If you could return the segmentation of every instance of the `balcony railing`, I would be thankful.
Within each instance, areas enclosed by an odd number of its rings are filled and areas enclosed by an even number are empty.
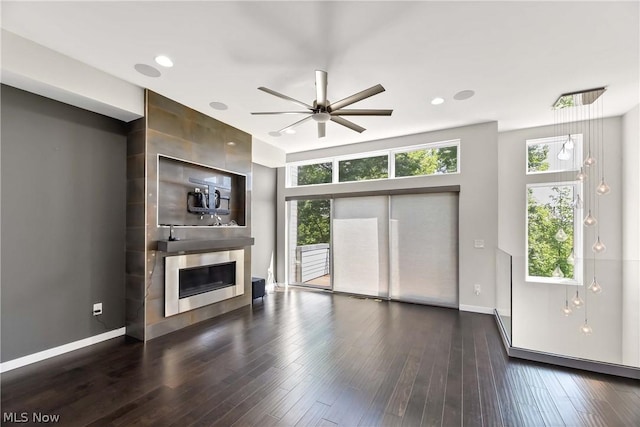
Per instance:
[[[330,274],[330,264],[329,243],[321,243],[317,244],[300,246],[296,246],[296,283],[305,283],[317,278]]]

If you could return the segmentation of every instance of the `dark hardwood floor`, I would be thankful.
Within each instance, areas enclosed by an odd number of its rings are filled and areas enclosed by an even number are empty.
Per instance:
[[[249,426],[295,425],[306,426],[592,426],[640,426],[640,384],[635,381],[506,358],[493,317],[442,308],[368,300],[302,290],[293,290],[269,295],[254,305],[143,344],[118,339],[2,374],[2,412],[59,414],[60,425]]]

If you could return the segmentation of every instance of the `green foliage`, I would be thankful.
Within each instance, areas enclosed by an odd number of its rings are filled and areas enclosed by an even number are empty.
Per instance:
[[[539,172],[548,170],[550,166],[547,160],[549,150],[549,146],[546,144],[528,145],[528,168],[529,172]]]
[[[408,176],[430,175],[437,173],[451,173],[457,171],[457,147],[449,147],[433,149],[428,149],[399,153],[395,154],[395,175],[399,177]]]
[[[297,185],[304,185],[328,183],[332,183],[332,162],[325,162],[327,163],[322,163],[298,166],[298,170]]]
[[[330,200],[299,200],[297,204],[297,246],[307,245],[321,243],[329,243],[330,235]]]
[[[339,163],[339,182],[345,182],[367,180],[384,178],[388,178],[388,156],[384,156],[370,157],[366,158],[341,161]]]
[[[567,259],[573,247],[574,231],[573,224],[574,216],[572,202],[572,186],[555,186],[551,188],[553,193],[547,203],[542,203],[535,198],[533,188],[528,188],[528,276],[543,277],[552,277],[552,273],[558,265],[563,272],[565,277],[570,278],[574,277],[574,266],[568,263]],[[559,242],[555,239],[555,235],[561,227],[568,236],[567,241]]]

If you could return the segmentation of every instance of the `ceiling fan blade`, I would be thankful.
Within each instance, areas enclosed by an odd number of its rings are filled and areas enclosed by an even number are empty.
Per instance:
[[[276,115],[295,114],[313,114],[313,112],[311,111],[282,111],[280,112],[253,112],[250,114],[255,115]]]
[[[285,95],[267,88],[265,87],[259,87],[258,89],[265,92],[280,98],[283,99],[293,102],[299,105],[309,109],[313,109],[311,108],[313,107],[301,101],[297,100]]]
[[[327,72],[320,70],[316,70],[316,79],[315,83],[316,89],[316,102],[318,106],[326,106],[327,102],[327,84],[328,86]]]
[[[326,123],[324,122],[318,122],[318,138],[322,138],[326,136]]]
[[[277,131],[281,133],[288,129],[291,129],[311,119],[312,117],[313,116],[308,116],[303,119],[296,122]]]
[[[331,116],[331,121],[342,125],[357,132],[361,133],[366,130],[366,129],[352,122],[342,118],[343,117],[335,116]]]
[[[331,111],[335,111],[352,104],[358,102],[367,98],[385,91],[384,87],[379,84],[364,90],[348,97],[333,103],[328,106]]]
[[[341,110],[332,111],[330,114],[333,116],[343,116],[347,115],[360,116],[391,116],[393,111],[394,110],[388,109],[339,109]]]

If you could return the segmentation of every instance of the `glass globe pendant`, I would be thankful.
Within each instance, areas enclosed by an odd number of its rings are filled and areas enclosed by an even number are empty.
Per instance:
[[[579,172],[576,176],[576,179],[581,182],[583,182],[587,180],[588,176],[584,171],[585,170],[581,167],[580,171]]]
[[[573,203],[573,207],[577,209],[582,209],[583,207],[583,203],[582,199],[578,193]]]
[[[580,327],[580,331],[585,335],[590,335],[592,332],[592,328],[588,324],[586,320],[585,319],[585,323]]]
[[[574,146],[574,141],[571,135],[569,134],[566,141],[564,142],[563,147],[567,149],[568,150],[573,150]]]
[[[592,249],[594,253],[601,253],[606,251],[606,246],[601,241],[599,236],[598,235],[596,242],[593,244]]]
[[[596,193],[599,195],[605,195],[609,193],[610,192],[610,188],[606,183],[603,176],[600,183],[596,188]]]
[[[559,160],[569,160],[571,157],[571,152],[567,149],[565,145],[563,145],[562,148],[558,154],[557,157]]]
[[[587,157],[584,161],[584,165],[588,167],[595,165],[597,161],[596,160],[594,157],[593,158],[590,152],[589,153]]]
[[[559,228],[557,232],[554,237],[559,242],[563,242],[567,240],[568,238],[567,234],[565,232],[562,228]]]
[[[565,300],[565,304],[562,310],[562,314],[563,313],[565,317],[567,317],[572,314],[572,310],[570,306],[569,305],[568,300]]]
[[[562,271],[559,266],[558,264],[552,273],[552,277],[557,278],[563,278],[564,276],[563,272]]]
[[[575,254],[573,248],[570,253],[566,260],[569,265],[575,265]]]
[[[575,295],[572,299],[572,303],[575,308],[578,309],[582,308],[584,304],[584,300],[579,296],[579,293],[576,289],[576,293]]]
[[[594,276],[593,280],[589,288],[594,294],[598,294],[602,292],[602,288],[600,284],[598,282],[595,276]]]
[[[585,226],[589,227],[593,226],[597,224],[597,219],[591,214],[591,210],[589,210],[588,213],[588,215],[584,218],[583,222]]]

